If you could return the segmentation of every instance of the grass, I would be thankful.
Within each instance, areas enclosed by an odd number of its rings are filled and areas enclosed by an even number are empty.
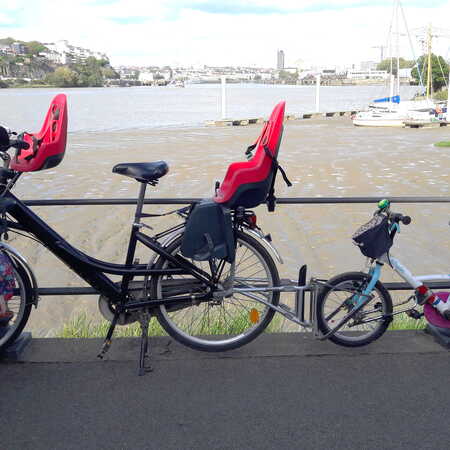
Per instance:
[[[106,319],[99,322],[91,319],[86,312],[82,312],[66,323],[62,327],[55,335],[59,338],[105,338],[110,324]],[[242,314],[224,323],[220,315],[211,322],[204,321],[198,324],[195,335],[225,335],[229,334],[233,335],[238,334],[248,328],[252,325],[247,314]],[[424,318],[417,320],[409,317],[405,314],[394,316],[394,320],[389,327],[389,330],[419,330],[426,328],[426,322]],[[141,331],[139,323],[134,323],[126,326],[117,326],[114,333],[114,337],[141,337]],[[283,332],[283,317],[277,313],[265,331],[267,333],[276,333]],[[167,334],[154,316],[150,321],[149,332],[149,336],[165,336]]]
[[[403,313],[396,316],[394,316],[394,320],[389,327],[388,330],[420,330],[425,328],[427,323],[424,318],[417,320],[410,317]]]
[[[442,141],[435,143],[434,146],[439,147],[450,147],[450,141]]]
[[[61,338],[103,338],[106,336],[110,323],[105,320],[98,322],[92,320],[88,317],[87,313],[83,312],[68,322],[64,324],[60,330],[56,333],[56,337]],[[116,326],[114,334],[115,337],[140,337],[141,335],[140,327],[139,323],[135,323],[125,326]],[[167,334],[159,324],[155,318],[152,318],[150,322],[149,331],[149,336],[161,336]]]
[[[56,332],[56,337],[61,338],[103,338],[106,336],[110,323],[104,319],[100,322],[94,321],[88,317],[87,313],[83,312],[64,324],[60,330]],[[234,317],[232,321],[228,320],[225,324],[219,315],[214,321],[207,323],[206,320],[199,324],[194,333],[196,335],[217,335],[238,334],[248,328],[252,325],[249,320],[247,314],[242,314],[239,316]],[[116,326],[114,333],[114,337],[141,337],[141,331],[139,323],[134,323],[126,326]],[[156,318],[152,318],[150,322],[149,331],[149,336],[161,336],[168,335],[160,325]],[[282,332],[282,322],[281,317],[276,315],[264,332],[273,333]]]

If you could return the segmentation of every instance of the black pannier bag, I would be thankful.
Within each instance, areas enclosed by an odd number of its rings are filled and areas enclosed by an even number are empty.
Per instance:
[[[209,199],[206,199],[195,205],[188,218],[181,246],[181,252],[184,257],[191,258],[197,261],[205,261],[211,258],[225,259],[229,263],[234,262],[235,256],[235,246],[233,228],[231,218],[231,214],[229,209]]]
[[[368,222],[360,227],[352,236],[353,241],[359,248],[363,255],[375,259],[380,257],[390,249],[393,243],[393,239],[390,237],[388,217],[380,214],[377,214]]]

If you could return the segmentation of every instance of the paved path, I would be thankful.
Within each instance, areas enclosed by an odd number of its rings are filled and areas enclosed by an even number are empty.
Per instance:
[[[377,342],[362,349],[351,350],[312,340],[307,334],[263,335],[250,345],[236,351],[213,355],[192,351],[162,338],[154,340],[153,373],[137,377],[138,342],[132,338],[114,341],[107,362],[95,359],[100,340],[66,340],[36,339],[29,346],[20,363],[0,363],[1,384],[0,419],[2,434],[0,446],[1,450],[28,449],[270,449],[343,449],[347,450],[392,449],[449,449],[450,431],[449,353],[422,332],[390,332]]]

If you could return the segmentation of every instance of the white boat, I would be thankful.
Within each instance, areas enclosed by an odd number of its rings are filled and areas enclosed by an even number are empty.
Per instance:
[[[410,120],[412,116],[417,115],[414,117],[429,115],[431,110],[435,109],[434,103],[430,100],[419,100],[417,101],[404,101],[396,103],[392,102],[380,103],[374,103],[369,106],[369,110],[360,112],[355,115],[353,119],[353,124],[357,126],[394,127],[405,127],[405,121]]]
[[[389,46],[392,50],[392,35],[395,34],[397,38],[396,46],[397,48],[396,63],[397,77],[394,81],[394,75],[390,75],[390,93],[389,97],[379,99],[370,104],[367,111],[358,112],[353,118],[353,125],[358,126],[387,127],[405,127],[404,122],[408,120],[412,114],[419,113],[429,113],[430,110],[435,108],[433,101],[428,98],[424,100],[419,100],[401,101],[400,96],[400,80],[398,75],[400,70],[399,44],[398,40],[399,34],[398,23],[402,7],[400,0],[394,0],[394,8],[393,21],[397,22],[397,29],[395,33],[392,33],[392,23],[389,44]],[[391,55],[391,73],[393,68],[393,59]],[[404,20],[405,29],[407,29],[406,21]],[[396,92],[394,96],[394,89]]]

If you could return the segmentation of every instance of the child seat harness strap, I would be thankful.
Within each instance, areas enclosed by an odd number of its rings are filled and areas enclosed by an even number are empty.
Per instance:
[[[267,199],[268,211],[271,212],[275,211],[276,199],[274,192],[274,190],[276,175],[278,170],[281,172],[283,179],[288,187],[291,187],[292,185],[285,172],[285,171],[278,162],[277,157],[273,156],[269,149],[267,145],[265,145],[264,150],[266,154],[272,161],[274,169],[274,174],[272,180],[271,185]]]
[[[292,184],[288,178],[285,171],[278,162],[277,158],[272,155],[268,146],[264,145],[264,149],[265,153],[271,160],[273,164],[274,175],[272,179],[271,185],[267,199],[268,208],[269,212],[273,212],[275,210],[276,198],[274,194],[274,188],[276,176],[277,171],[279,170],[287,186],[291,188]],[[253,155],[253,151],[259,142],[255,142],[253,145],[249,146],[245,152],[247,159],[250,159]]]

